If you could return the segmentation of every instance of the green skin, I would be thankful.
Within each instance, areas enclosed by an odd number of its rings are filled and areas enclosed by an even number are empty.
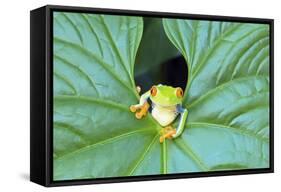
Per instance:
[[[143,105],[148,99],[149,98],[152,102],[152,115],[155,120],[163,127],[170,125],[176,118],[180,113],[180,121],[177,128],[176,129],[176,133],[171,137],[176,138],[181,135],[182,131],[183,132],[186,119],[187,119],[188,113],[187,109],[186,109],[182,107],[182,103],[183,97],[178,97],[176,93],[176,92],[178,88],[176,88],[159,84],[159,85],[155,86],[153,86],[157,88],[157,94],[153,96],[152,96],[150,91],[145,92],[141,97],[138,105],[133,105],[138,108],[139,107]]]

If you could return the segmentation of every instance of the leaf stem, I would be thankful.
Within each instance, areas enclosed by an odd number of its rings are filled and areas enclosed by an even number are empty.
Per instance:
[[[167,142],[165,139],[164,142],[162,144],[162,172],[163,174],[167,174]]]

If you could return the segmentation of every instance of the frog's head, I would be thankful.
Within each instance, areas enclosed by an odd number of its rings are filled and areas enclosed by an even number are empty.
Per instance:
[[[154,86],[153,85],[151,89],[150,90],[150,98],[154,104],[161,105],[161,106],[166,107],[174,106],[182,103],[183,95],[183,90],[179,87],[176,88],[169,86],[158,84],[160,85]]]

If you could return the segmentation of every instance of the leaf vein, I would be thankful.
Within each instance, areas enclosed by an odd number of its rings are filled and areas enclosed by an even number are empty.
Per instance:
[[[156,130],[146,128],[144,129],[140,129],[138,130],[125,133],[109,138],[106,139],[89,145],[82,147],[70,153],[68,153],[64,155],[58,157],[54,160],[61,160],[78,153],[81,152],[88,150],[88,149],[97,147],[97,146],[106,144],[111,143],[118,140],[122,139],[141,132],[151,132]]]
[[[209,91],[208,91],[204,94],[202,95],[194,101],[188,105],[186,105],[186,109],[187,108],[191,109],[190,108],[197,104],[205,98],[212,94],[213,93],[224,88],[224,87],[229,86],[229,85],[237,82],[244,81],[255,78],[268,78],[268,76],[266,75],[259,75],[257,76],[252,76],[240,77],[230,81],[225,82],[222,84]]]
[[[143,161],[145,158],[147,154],[148,154],[156,140],[157,136],[158,138],[158,133],[157,133],[150,143],[148,145],[144,152],[141,156],[137,163],[135,165],[129,172],[128,174],[125,174],[129,176],[133,175],[133,174]]]
[[[72,20],[64,13],[63,12],[61,13],[65,18],[71,25],[74,29],[76,33],[77,34],[81,44],[83,45],[83,39],[78,27],[74,24]]]
[[[57,78],[61,79],[63,81],[71,88],[75,95],[77,94],[77,91],[72,83],[66,78],[62,75],[59,74],[54,71],[55,72],[53,72],[56,77],[57,75]]]
[[[60,60],[67,65],[72,67],[76,69],[81,74],[85,76],[87,80],[91,85],[94,90],[95,90],[98,95],[99,95],[99,93],[96,87],[95,83],[89,75],[83,70],[76,65],[72,63],[64,58],[62,58],[62,57],[55,54],[54,53],[54,58]]]
[[[87,16],[87,14],[81,14],[82,17],[89,27],[95,38],[97,42],[97,44],[99,48],[102,58],[103,56],[103,51],[101,43],[96,32],[90,22]]]
[[[138,98],[138,97],[134,91],[132,90],[131,86],[130,86],[118,77],[113,70],[109,67],[110,65],[106,63],[98,56],[90,52],[83,47],[75,43],[71,42],[55,37],[54,39],[55,41],[59,41],[63,43],[68,44],[78,49],[79,49],[89,56],[93,58],[99,62],[100,66],[101,66],[108,72],[122,85],[126,88]]]
[[[120,62],[127,73],[128,76],[131,81],[131,82],[133,86],[133,81],[130,73],[126,66],[125,60],[124,60],[120,51],[117,46],[115,40],[114,42],[113,37],[103,17],[101,16],[100,15],[100,19],[105,28],[105,31],[108,38],[113,46],[114,50],[115,50],[120,61]]]
[[[206,126],[210,128],[217,129],[224,128],[242,135],[256,138],[257,139],[262,141],[263,142],[269,142],[269,138],[260,136],[261,135],[256,134],[256,133],[245,128],[237,128],[232,126],[220,124],[213,123],[199,122],[190,122],[186,124],[186,126],[191,125]]]
[[[190,157],[202,171],[209,171],[209,169],[207,165],[205,165],[205,164],[201,158],[195,153],[187,142],[188,141],[185,141],[181,138],[177,138],[179,139],[175,140],[175,144],[181,149],[182,149],[184,153]]]

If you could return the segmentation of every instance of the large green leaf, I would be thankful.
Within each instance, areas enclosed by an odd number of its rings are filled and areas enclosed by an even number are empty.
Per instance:
[[[180,50],[188,63],[189,77],[185,94],[184,105],[189,110],[189,114],[185,130],[181,138],[175,141],[176,145],[178,146],[197,162],[201,170],[239,169],[248,168],[264,168],[269,167],[269,47],[269,25],[255,24],[189,20],[164,19],[164,27],[167,34],[172,43]],[[177,162],[177,152],[171,151],[170,153]],[[190,171],[189,164],[186,171]]]
[[[55,13],[54,18],[54,179],[59,180],[119,176],[130,174],[147,150],[157,133],[156,125],[151,117],[139,122],[129,110],[130,105],[138,102],[138,95],[135,90],[133,75],[133,66],[137,50],[142,34],[143,24],[141,18],[137,17],[114,16],[71,13]]]

